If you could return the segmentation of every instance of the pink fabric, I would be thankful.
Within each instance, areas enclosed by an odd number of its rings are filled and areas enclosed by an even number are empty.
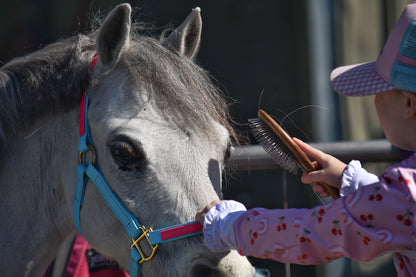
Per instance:
[[[97,265],[89,262],[87,256],[87,252],[92,249],[91,245],[79,234],[77,234],[72,248],[69,254],[69,258],[67,266],[63,276],[68,277],[130,277],[130,275],[124,270],[118,267],[110,266],[105,266],[97,267]],[[50,266],[47,271],[42,277],[47,277],[51,276],[53,270]],[[111,261],[106,258],[102,256],[98,262],[102,262],[102,264],[106,264],[106,261]]]
[[[86,112],[86,103],[87,95],[88,94],[84,93],[81,100],[80,107],[80,134],[79,132],[80,137],[84,136],[86,133],[86,126],[85,122]]]
[[[369,95],[381,92],[390,90],[396,88],[389,84],[388,80],[383,80],[376,72],[374,68],[375,64],[374,62],[372,63],[364,63],[362,64],[339,67],[332,71],[330,78],[331,80],[331,85],[336,92],[346,95],[353,96],[358,96]]]
[[[416,66],[416,60],[414,59],[409,58],[398,54],[396,60],[409,65]]]
[[[98,63],[99,56],[97,55],[95,56],[94,56],[91,62],[90,66],[90,70],[93,70],[95,68],[97,61]]]
[[[236,241],[240,254],[276,260],[287,263],[310,264],[319,264],[326,263],[341,257],[347,257],[361,261],[369,261],[383,254],[393,252],[395,265],[399,276],[416,276],[416,230],[415,226],[416,174],[416,158],[413,156],[387,169],[381,177],[380,182],[365,186],[327,205],[308,209],[269,210],[260,208],[247,211],[236,221],[235,228]]]
[[[368,95],[390,90],[394,88],[389,82],[394,62],[397,60],[399,50],[401,46],[403,37],[409,25],[416,17],[416,1],[406,6],[399,19],[389,36],[389,37],[376,63],[375,62],[339,67],[332,72],[330,77],[331,85],[336,92],[351,96],[357,96]],[[415,61],[405,62],[406,64],[414,65]]]
[[[66,272],[65,277],[86,276],[89,276],[89,272],[88,263],[86,262],[85,253],[87,249],[92,247],[88,244],[88,243],[81,235],[77,235],[74,244],[68,264]]]
[[[128,273],[122,269],[116,268],[109,268],[91,269],[89,263],[87,259],[87,250],[92,248],[90,244],[79,234],[78,234],[75,241],[70,257],[67,268],[65,277],[131,277]]]

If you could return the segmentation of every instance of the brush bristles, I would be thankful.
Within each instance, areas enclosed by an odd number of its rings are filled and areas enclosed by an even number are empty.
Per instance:
[[[296,174],[300,165],[296,157],[288,148],[282,141],[271,129],[262,119],[258,118],[249,119],[249,125],[252,133],[256,139],[263,148],[271,157],[276,163],[284,169],[294,174]]]

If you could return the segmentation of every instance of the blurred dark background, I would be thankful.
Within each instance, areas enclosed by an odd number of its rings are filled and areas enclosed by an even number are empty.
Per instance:
[[[134,20],[146,22],[160,28],[179,25],[194,7],[201,6],[203,23],[202,43],[196,62],[209,71],[222,91],[233,99],[232,114],[240,133],[250,136],[246,123],[248,118],[256,117],[259,106],[276,117],[291,134],[308,142],[346,140],[359,140],[379,138],[382,134],[370,105],[352,103],[337,97],[330,89],[328,83],[329,72],[337,66],[346,63],[355,63],[375,60],[383,45],[390,30],[408,1],[356,0],[279,1],[273,0],[224,0],[198,1],[187,0],[165,1],[129,1],[134,9]],[[80,32],[85,33],[89,32],[95,17],[103,17],[116,5],[126,1],[106,0],[48,0],[2,0],[0,12],[0,65],[4,64],[12,58],[31,52],[57,40]],[[293,176],[278,170],[260,170],[248,172],[230,171],[227,175],[224,187],[224,196],[242,201],[249,207],[283,208],[286,195],[288,208],[311,207],[321,203],[313,193],[311,188],[300,183],[299,176]],[[390,257],[385,257],[374,262],[364,264],[344,259],[327,266],[288,266],[269,260],[251,259],[256,266],[269,268],[273,276],[393,276],[395,272]],[[287,194],[283,194],[282,181],[288,182]]]

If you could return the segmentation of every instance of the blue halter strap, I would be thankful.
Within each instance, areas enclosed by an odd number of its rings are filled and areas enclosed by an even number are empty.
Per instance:
[[[80,115],[80,135],[78,147],[80,152],[79,155],[79,165],[77,171],[77,182],[73,212],[75,224],[79,232],[82,234],[81,223],[81,209],[83,204],[86,186],[90,179],[96,186],[108,205],[123,225],[132,239],[131,252],[130,275],[133,277],[141,277],[141,266],[143,262],[151,260],[155,255],[158,248],[161,243],[196,235],[202,234],[202,225],[197,221],[177,225],[166,228],[155,230],[145,227],[139,223],[137,219],[128,209],[106,181],[96,162],[96,153],[89,129],[88,118],[88,96],[86,92],[81,100]],[[147,256],[140,245],[141,240],[146,241],[150,246],[153,252]],[[84,154],[90,150],[93,158],[88,164],[84,163],[83,158]],[[96,55],[91,64],[92,70],[98,58]]]

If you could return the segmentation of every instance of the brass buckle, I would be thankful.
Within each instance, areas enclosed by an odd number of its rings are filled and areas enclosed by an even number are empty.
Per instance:
[[[139,262],[140,263],[151,260],[154,257],[159,246],[159,244],[153,245],[155,246],[152,245],[149,237],[149,233],[153,231],[152,228],[147,228],[143,226],[138,227],[143,231],[143,234],[138,238],[136,240],[132,239],[133,243],[132,242],[131,249],[135,247],[138,251],[142,258]],[[142,248],[139,243],[144,239],[145,238],[152,250],[152,252],[147,258]]]

